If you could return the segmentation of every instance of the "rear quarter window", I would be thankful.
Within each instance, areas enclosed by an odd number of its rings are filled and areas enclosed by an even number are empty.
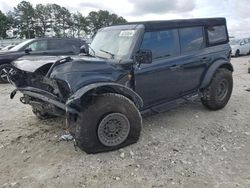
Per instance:
[[[201,27],[189,27],[191,28],[187,28],[179,29],[180,42],[181,48],[181,53],[189,52],[192,51],[196,51],[201,49],[205,46],[204,45],[203,28]]]
[[[226,27],[225,25],[220,25],[218,26],[211,26],[207,27],[207,31],[208,41],[209,45],[213,45],[223,43],[227,43],[228,41],[228,39]]]

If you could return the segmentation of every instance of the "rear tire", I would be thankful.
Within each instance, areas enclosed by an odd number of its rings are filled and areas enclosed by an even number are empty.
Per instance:
[[[201,99],[202,104],[206,107],[211,110],[218,110],[224,108],[228,102],[231,96],[233,85],[233,83],[232,72],[226,69],[218,69],[215,74],[209,86],[202,91],[203,95],[203,96]]]
[[[76,128],[73,134],[76,140],[76,144],[83,150],[88,153],[95,153],[109,151],[118,149],[134,143],[138,141],[140,135],[142,122],[141,116],[139,111],[133,102],[129,99],[121,95],[113,93],[106,93],[94,97],[92,101],[83,110],[78,117],[76,121]]]

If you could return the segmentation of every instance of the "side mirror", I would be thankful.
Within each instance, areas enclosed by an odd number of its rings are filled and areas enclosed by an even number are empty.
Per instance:
[[[89,53],[89,48],[87,43],[84,44],[84,45],[80,47],[80,53],[83,53],[88,55]]]
[[[135,55],[135,59],[136,63],[141,64],[148,64],[152,63],[152,54],[151,50],[147,50],[143,49],[141,50],[139,50]]]
[[[26,52],[27,54],[33,50],[30,48],[26,48],[25,50],[25,54]]]

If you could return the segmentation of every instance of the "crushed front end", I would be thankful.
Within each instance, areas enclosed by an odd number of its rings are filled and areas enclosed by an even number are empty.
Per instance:
[[[58,60],[54,63],[49,62],[45,63],[41,66],[36,69],[31,70],[18,66],[13,62],[14,70],[9,75],[9,79],[11,84],[15,85],[16,89],[11,93],[10,97],[13,98],[18,90],[24,95],[19,100],[24,104],[28,104],[32,106],[33,113],[40,118],[45,118],[51,116],[65,116],[66,107],[65,103],[71,93],[70,87],[66,81],[54,78],[52,79],[49,74],[55,65],[61,63],[65,63],[71,60],[70,58],[62,58],[64,59]]]

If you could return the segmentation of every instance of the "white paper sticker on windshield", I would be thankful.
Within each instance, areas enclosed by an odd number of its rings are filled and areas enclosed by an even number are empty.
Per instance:
[[[124,30],[120,32],[119,36],[122,37],[131,37],[135,34],[135,30]]]

